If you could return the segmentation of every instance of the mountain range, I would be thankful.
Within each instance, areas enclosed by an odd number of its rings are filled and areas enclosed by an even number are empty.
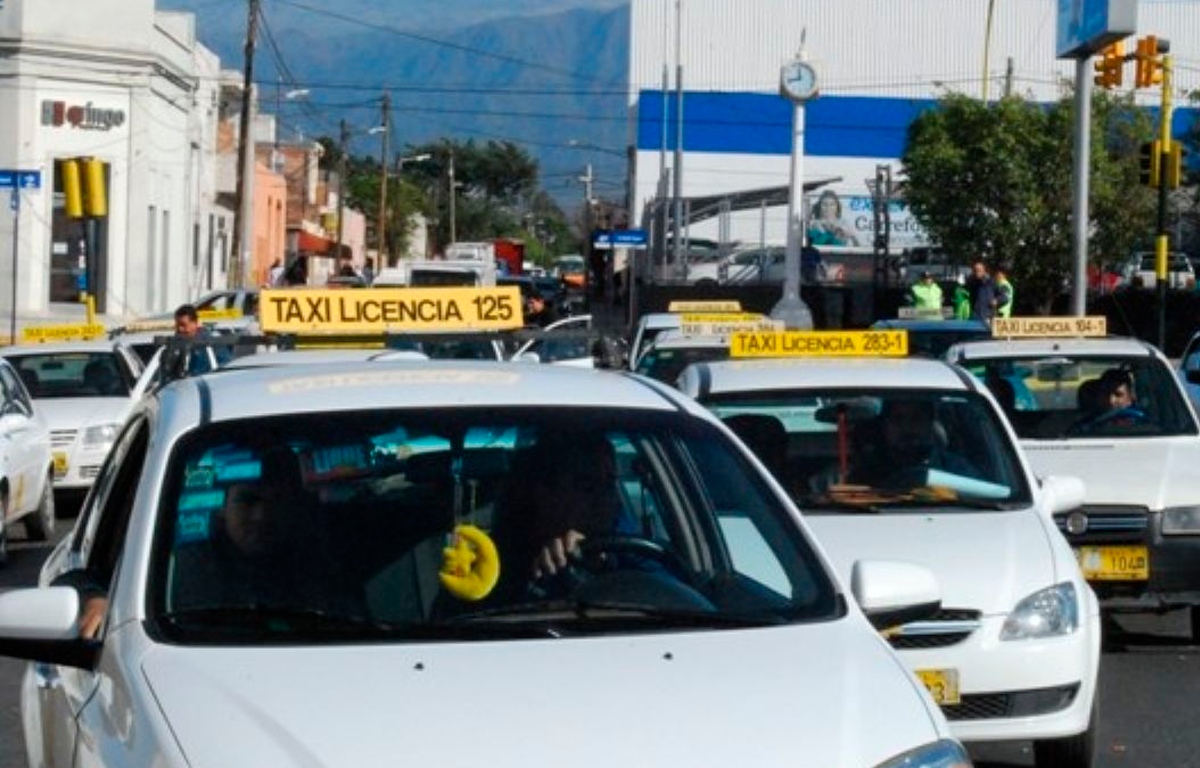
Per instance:
[[[391,9],[373,0],[343,0],[337,5],[311,6],[308,0],[266,0],[254,68],[264,112],[279,111],[283,139],[337,134],[339,120],[346,119],[353,128],[352,150],[357,153],[379,152],[379,139],[366,133],[381,122],[381,96],[386,88],[392,101],[393,151],[439,138],[512,140],[538,158],[545,189],[568,206],[583,197],[577,178],[590,162],[598,179],[597,194],[610,199],[622,198],[627,136],[627,79],[629,47],[629,9],[610,0],[508,0],[501,4],[479,0],[411,0]],[[162,7],[195,12],[201,41],[221,56],[225,68],[241,68],[246,6],[236,0],[167,0]],[[308,92],[287,100],[284,95],[299,89]]]

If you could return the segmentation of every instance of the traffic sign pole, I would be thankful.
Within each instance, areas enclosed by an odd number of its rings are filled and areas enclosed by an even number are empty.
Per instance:
[[[14,186],[11,192],[11,208],[13,212],[12,270],[12,289],[10,319],[10,344],[16,344],[18,282],[18,267],[19,263],[18,252],[20,216],[20,189]]]

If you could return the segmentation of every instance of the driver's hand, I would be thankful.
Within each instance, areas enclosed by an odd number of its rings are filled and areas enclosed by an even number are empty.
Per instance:
[[[97,640],[103,621],[108,609],[109,602],[106,597],[98,596],[90,596],[83,601],[78,622],[80,638],[84,640]]]
[[[536,579],[555,575],[568,566],[569,557],[578,553],[579,545],[586,537],[581,533],[575,530],[569,530],[564,534],[551,540],[540,551],[533,564],[533,574]]]

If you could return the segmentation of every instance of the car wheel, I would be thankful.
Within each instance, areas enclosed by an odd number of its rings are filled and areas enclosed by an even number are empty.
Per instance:
[[[53,490],[52,475],[48,475],[45,480],[38,506],[32,515],[26,516],[25,521],[26,533],[31,541],[45,541],[54,535],[56,516]]]
[[[1074,736],[1058,739],[1034,741],[1034,764],[1040,768],[1091,768],[1094,762],[1095,750],[1095,733],[1098,726],[1100,693],[1098,688],[1095,692],[1087,730]]]

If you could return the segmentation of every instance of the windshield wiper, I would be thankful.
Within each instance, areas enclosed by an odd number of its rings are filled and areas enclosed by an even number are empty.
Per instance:
[[[580,622],[627,623],[633,622],[643,626],[647,621],[664,628],[751,627],[782,624],[787,619],[774,613],[737,614],[693,609],[678,609],[648,604],[615,601],[553,600],[520,603],[461,615],[450,619],[449,623],[463,624],[559,621],[566,621],[577,627]]]
[[[999,500],[966,497],[948,498],[936,498],[907,496],[893,500],[882,502],[878,505],[884,509],[893,508],[922,508],[929,507],[934,508],[955,507],[988,511],[1010,511],[1018,506],[1015,502]]]
[[[536,631],[530,626],[452,625],[440,623],[396,623],[308,608],[254,604],[250,605],[220,606],[185,609],[161,614],[159,618],[177,627],[208,634],[230,629],[249,630],[284,639],[342,639],[461,640],[526,637],[544,637],[551,633],[544,630]]]

